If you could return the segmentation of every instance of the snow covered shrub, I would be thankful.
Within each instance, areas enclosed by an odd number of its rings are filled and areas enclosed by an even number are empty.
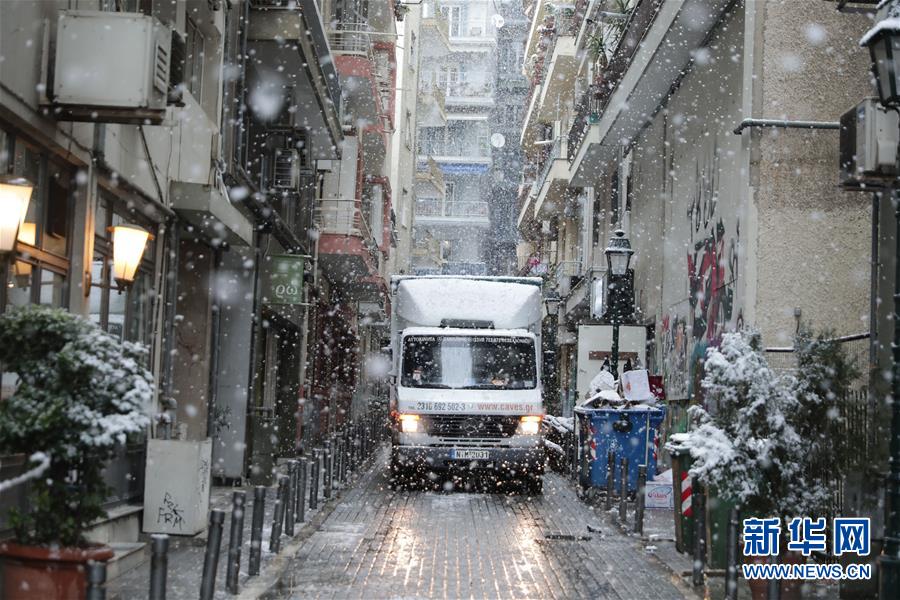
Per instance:
[[[28,544],[74,546],[84,544],[83,532],[90,523],[104,515],[102,504],[108,490],[103,478],[103,467],[129,435],[141,432],[150,423],[144,409],[153,397],[153,379],[143,365],[145,351],[141,345],[119,341],[87,320],[59,309],[31,306],[0,315],[0,360],[3,370],[17,374],[18,384],[13,396],[0,403],[0,450],[7,453],[42,453],[49,457],[49,467],[42,476],[29,483],[27,512],[13,511],[11,518],[18,542]]]
[[[746,332],[724,333],[720,346],[707,351],[702,386],[709,411],[699,406],[690,407],[689,413],[696,426],[682,443],[692,457],[691,476],[708,485],[714,486],[720,496],[736,503],[752,514],[767,515],[797,514],[794,508],[784,505],[790,489],[802,484],[804,443],[789,418],[800,406],[790,387],[769,368],[761,349],[758,335]]]

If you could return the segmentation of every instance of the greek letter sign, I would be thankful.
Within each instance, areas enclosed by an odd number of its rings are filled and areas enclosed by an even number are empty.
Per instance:
[[[296,255],[271,255],[269,259],[269,288],[266,295],[269,304],[282,304],[291,305],[303,303],[303,294],[302,290],[304,267],[304,257]]]

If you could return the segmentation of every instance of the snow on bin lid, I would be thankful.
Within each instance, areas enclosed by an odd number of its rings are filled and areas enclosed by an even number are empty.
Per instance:
[[[395,297],[397,316],[411,324],[425,326],[439,326],[446,320],[492,321],[495,329],[528,328],[541,321],[541,288],[530,279],[524,279],[520,282],[460,277],[425,277],[421,278],[400,279]]]

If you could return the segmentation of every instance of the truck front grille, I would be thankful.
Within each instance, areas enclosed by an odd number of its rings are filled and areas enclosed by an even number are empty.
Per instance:
[[[476,415],[431,415],[426,419],[427,434],[444,438],[481,438],[496,439],[512,437],[517,430],[519,418],[514,416]]]

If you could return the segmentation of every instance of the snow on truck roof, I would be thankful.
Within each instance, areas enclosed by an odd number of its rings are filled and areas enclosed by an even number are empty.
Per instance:
[[[490,321],[495,329],[527,329],[540,323],[542,312],[540,278],[506,278],[435,276],[422,277],[395,278],[392,282],[395,294],[393,306],[396,315],[409,326],[439,326],[449,320],[458,321]]]
[[[506,329],[502,330],[486,329],[469,329],[445,327],[409,327],[403,330],[403,337],[416,336],[466,336],[471,337],[475,336],[494,337],[525,337],[533,339],[536,338],[534,334],[525,329]]]

